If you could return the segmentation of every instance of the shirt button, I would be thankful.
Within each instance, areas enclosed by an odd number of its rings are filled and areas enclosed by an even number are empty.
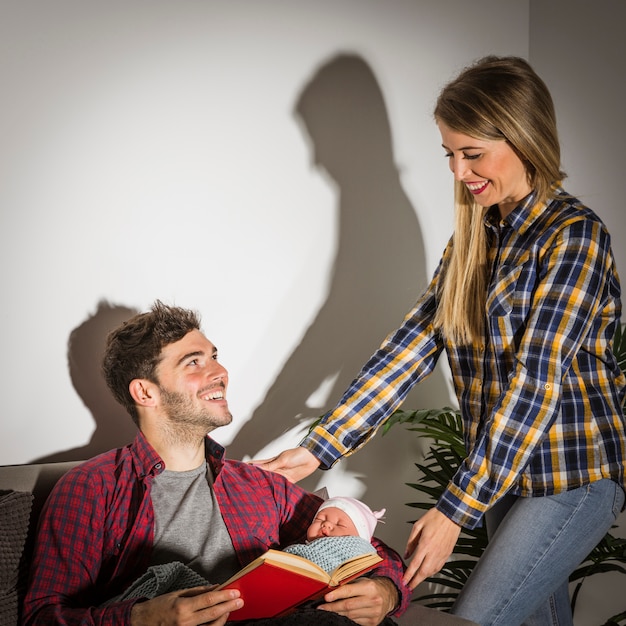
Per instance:
[[[161,463],[157,463],[154,467],[156,468],[154,469],[160,470],[162,466],[162,464]]]
[[[552,387],[551,386],[549,383],[547,383],[544,385],[544,389],[547,390],[551,390]]]

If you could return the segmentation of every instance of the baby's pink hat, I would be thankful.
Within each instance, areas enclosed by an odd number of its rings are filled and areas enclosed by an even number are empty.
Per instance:
[[[323,502],[318,511],[330,507],[335,507],[345,512],[353,522],[360,537],[370,542],[373,535],[375,527],[378,521],[383,521],[382,519],[387,509],[374,512],[364,503],[354,498],[348,497],[332,497]]]

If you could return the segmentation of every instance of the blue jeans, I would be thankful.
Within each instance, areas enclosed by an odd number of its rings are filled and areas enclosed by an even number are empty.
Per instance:
[[[603,479],[580,488],[547,497],[519,497],[507,496],[497,503],[486,515],[489,543],[451,610],[453,614],[472,620],[484,626],[573,626],[568,589],[568,577],[604,536],[616,520],[624,504],[624,490],[612,480]]]

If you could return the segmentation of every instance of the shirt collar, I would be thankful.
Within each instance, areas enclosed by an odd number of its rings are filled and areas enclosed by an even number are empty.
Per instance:
[[[216,442],[207,435],[205,442],[206,457],[210,467],[213,472],[213,476],[217,477],[224,464],[225,452],[225,448]]]
[[[132,445],[131,450],[137,474],[142,477],[159,474],[164,468],[164,463],[154,448],[150,444],[142,432],[139,430]]]
[[[492,206],[488,211],[486,217],[486,224],[489,226],[496,226],[499,224],[505,224],[517,231],[520,235],[525,233],[532,225],[546,210],[549,204],[544,201],[537,201],[537,192],[534,190],[529,194],[504,218],[500,220],[497,205]],[[552,189],[551,198],[562,192],[561,186],[557,184]]]
[[[138,475],[144,477],[150,475],[154,476],[160,474],[165,468],[165,464],[159,455],[149,442],[141,431],[139,430],[131,447],[133,458]],[[219,444],[207,436],[205,442],[205,451],[206,457],[215,477],[219,473],[224,463],[224,448]]]

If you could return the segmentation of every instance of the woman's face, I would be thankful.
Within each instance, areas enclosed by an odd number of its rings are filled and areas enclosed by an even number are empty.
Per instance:
[[[477,139],[452,130],[440,120],[438,125],[451,170],[457,180],[464,183],[479,205],[487,207],[497,204],[502,218],[509,214],[531,190],[526,169],[522,161],[506,141]]]

